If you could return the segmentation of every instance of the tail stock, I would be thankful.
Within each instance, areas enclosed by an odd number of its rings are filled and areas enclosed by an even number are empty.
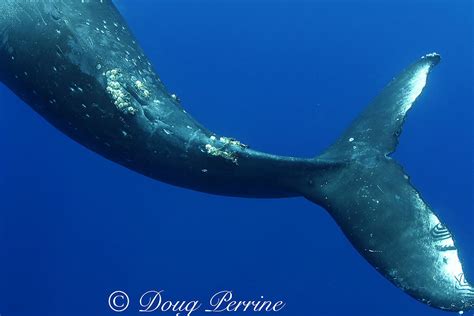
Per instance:
[[[474,289],[466,280],[452,235],[430,208],[410,182],[402,167],[388,156],[395,151],[406,115],[424,88],[430,71],[440,62],[440,55],[430,53],[409,67],[393,80],[330,148],[317,158],[318,160],[339,162],[338,167],[321,170],[307,176],[301,189],[305,197],[327,209],[359,253],[383,275],[398,287],[418,300],[436,308],[453,311],[461,311],[474,307]]]

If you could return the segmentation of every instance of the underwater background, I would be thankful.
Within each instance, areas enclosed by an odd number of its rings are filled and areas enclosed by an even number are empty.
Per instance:
[[[355,251],[325,210],[301,198],[274,200],[240,199],[208,195],[170,186],[144,177],[106,160],[63,136],[1,84],[0,92],[0,316],[114,315],[107,303],[108,295],[115,290],[127,291],[132,300],[130,311],[122,315],[136,315],[138,296],[150,289],[163,290],[165,299],[207,301],[213,293],[232,289],[237,300],[259,299],[284,300],[288,305],[278,314],[294,316],[370,315],[449,315],[419,303],[396,288],[380,275]],[[277,154],[310,157],[315,156],[333,142],[357,115],[397,73],[424,54],[437,51],[444,60],[433,72],[424,93],[409,114],[395,158],[402,163],[416,187],[454,233],[468,279],[474,280],[474,186],[473,4],[472,0],[352,0],[225,0],[115,0],[117,5],[170,91],[178,95],[187,111],[214,132],[236,138],[256,149]]]

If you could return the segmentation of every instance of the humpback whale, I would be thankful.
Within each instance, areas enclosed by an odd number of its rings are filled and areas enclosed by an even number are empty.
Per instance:
[[[282,157],[257,151],[237,140],[214,133],[201,125],[187,113],[176,96],[168,92],[111,0],[1,0],[0,7],[0,80],[51,124],[74,140],[108,159],[151,178],[177,186],[218,195],[261,198],[280,198],[301,196],[326,209],[358,252],[380,273],[396,286],[416,299],[432,307],[450,311],[462,311],[474,307],[474,288],[466,279],[452,234],[414,187],[404,169],[390,156],[396,149],[406,116],[426,85],[429,74],[440,61],[440,56],[435,53],[425,55],[404,70],[384,88],[335,143],[317,157],[309,158]]]

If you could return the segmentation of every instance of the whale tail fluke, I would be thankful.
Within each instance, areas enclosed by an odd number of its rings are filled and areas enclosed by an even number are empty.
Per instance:
[[[381,273],[394,284],[415,298],[431,306],[445,310],[460,311],[474,307],[474,289],[466,280],[451,233],[440,221],[410,182],[402,167],[388,156],[395,151],[406,115],[426,85],[428,74],[440,61],[440,56],[436,54],[428,54],[409,67],[393,80],[330,148],[317,158],[323,161],[338,161],[337,167],[312,175],[310,180],[305,182],[303,193],[308,199],[326,208],[361,255],[366,259]]]
[[[397,77],[383,90],[335,143],[320,158],[337,158],[351,156],[363,150],[377,151],[378,153],[387,155],[395,151],[406,115],[422,91],[426,84],[428,76],[431,71],[440,61],[440,55],[433,53],[422,57],[419,61],[410,66]],[[354,151],[354,146],[359,149]]]

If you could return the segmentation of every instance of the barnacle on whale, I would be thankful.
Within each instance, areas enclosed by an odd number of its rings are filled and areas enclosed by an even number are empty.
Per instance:
[[[111,96],[116,107],[124,113],[135,114],[137,110],[132,106],[131,98],[129,92],[125,88],[123,83],[123,76],[120,69],[115,68],[105,72],[105,76],[107,81],[107,85],[106,90],[110,96]]]

